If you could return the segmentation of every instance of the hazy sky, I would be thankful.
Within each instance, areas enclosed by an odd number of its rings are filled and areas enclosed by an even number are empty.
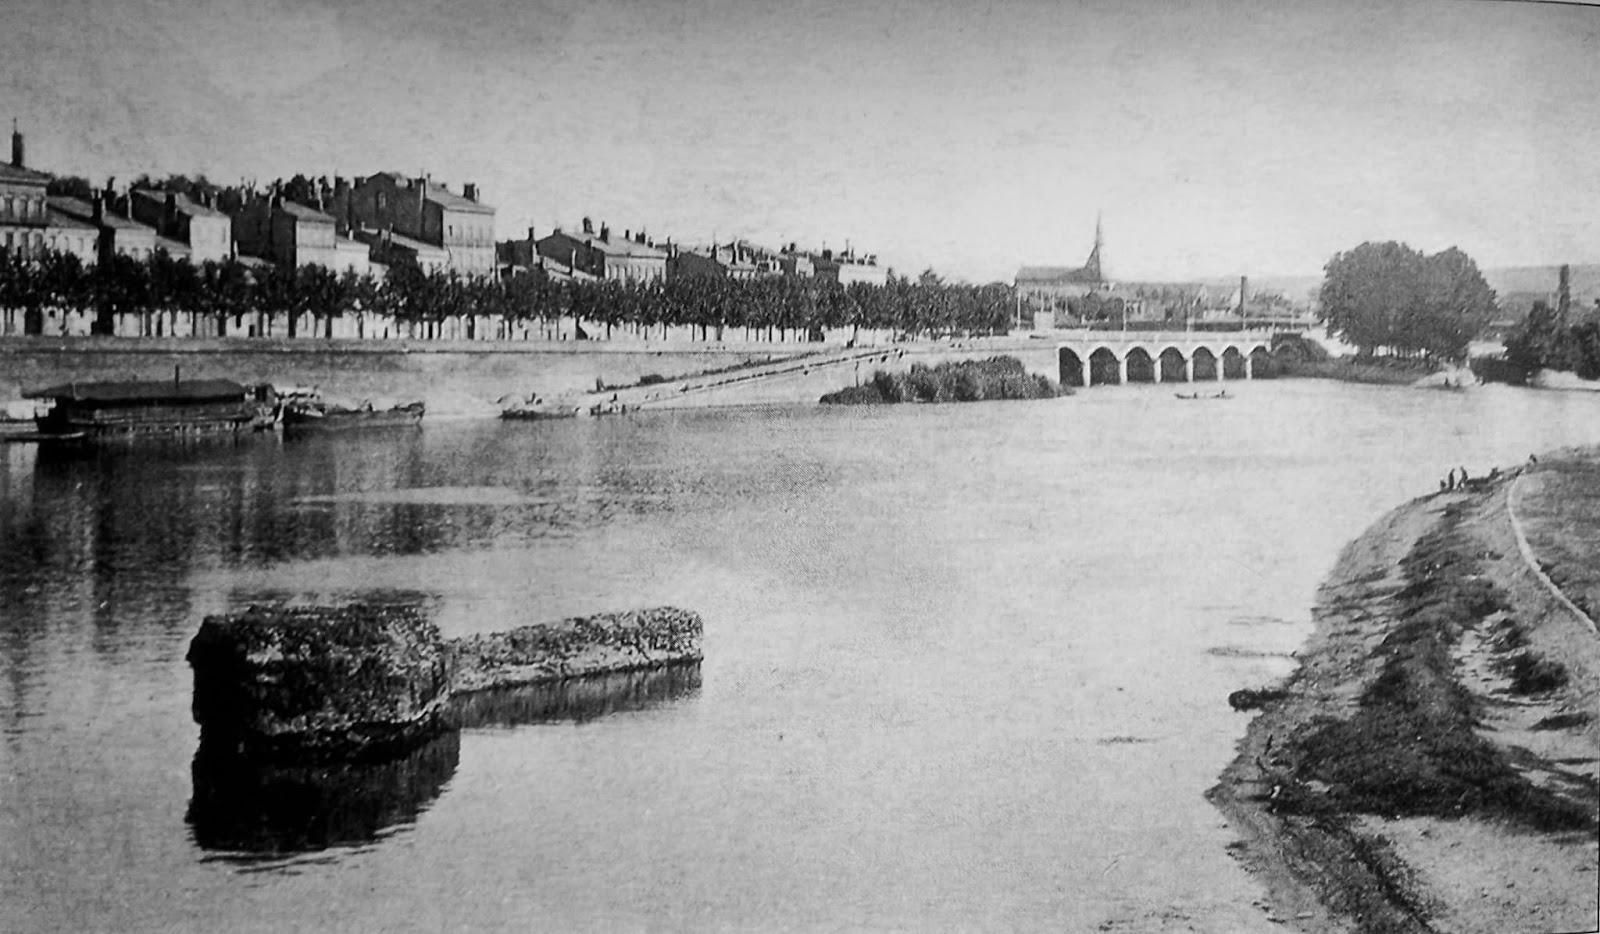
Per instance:
[[[599,0],[7,0],[0,37],[0,99],[23,126],[33,167],[92,176],[202,171],[217,181],[309,174],[429,173],[453,187],[474,180],[498,211],[500,237],[591,217],[692,242],[743,236],[774,245],[791,240],[874,252],[902,273],[931,266],[953,277],[1010,279],[1020,263],[1081,263],[1091,246],[1097,209],[1105,214],[1107,268],[1119,278],[1316,272],[1334,251],[1371,239],[1401,239],[1429,252],[1456,244],[1487,266],[1600,259],[1600,8],[1573,5],[1479,2],[1094,2]]]

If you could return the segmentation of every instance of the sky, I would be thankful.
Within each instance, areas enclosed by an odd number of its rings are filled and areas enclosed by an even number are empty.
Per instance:
[[[902,275],[932,268],[951,279],[1010,281],[1020,264],[1080,265],[1103,215],[1105,268],[1116,279],[1316,274],[1331,255],[1367,240],[1399,239],[1428,252],[1458,245],[1484,267],[1600,260],[1600,6],[1548,3],[1205,0],[1196,3],[912,0],[0,0],[0,116],[14,116],[25,134],[30,167],[95,179],[202,172],[216,182],[395,171],[478,185],[504,239],[576,224],[581,217],[690,244],[738,238],[871,252]]]

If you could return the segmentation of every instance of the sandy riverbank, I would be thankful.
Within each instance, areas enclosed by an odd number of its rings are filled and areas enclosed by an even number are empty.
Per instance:
[[[1468,493],[1445,493],[1416,500],[1391,512],[1346,548],[1318,596],[1316,627],[1279,699],[1265,704],[1210,797],[1241,836],[1234,853],[1267,883],[1274,916],[1298,931],[1554,932],[1595,930],[1597,923],[1597,764],[1600,760],[1600,639],[1538,579],[1522,554],[1507,502],[1514,491],[1533,542],[1561,532],[1537,517],[1561,513],[1540,494],[1560,487],[1536,482],[1540,471],[1559,469],[1556,459]]]

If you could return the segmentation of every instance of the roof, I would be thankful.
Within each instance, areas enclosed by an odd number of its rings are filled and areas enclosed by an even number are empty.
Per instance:
[[[207,207],[195,201],[183,193],[171,193],[174,198],[175,206],[179,212],[194,217],[211,217],[224,218],[228,216],[223,212]],[[133,194],[144,199],[164,204],[168,193],[164,191],[137,189]]]
[[[576,234],[557,230],[551,237],[559,236],[590,247],[609,256],[622,256],[649,259],[667,259],[667,254],[664,250],[624,238],[615,238],[608,240],[601,240],[598,234]]]
[[[25,391],[22,397],[97,402],[172,401],[201,401],[221,399],[240,399],[248,392],[245,386],[229,380],[211,379],[200,380],[93,382],[72,382],[42,389]]]
[[[335,224],[333,217],[315,208],[284,199],[280,201],[279,207],[282,211],[298,220],[303,220],[314,223]]]
[[[431,253],[437,254],[442,257],[448,255],[447,251],[442,247],[389,231],[359,230],[352,233],[356,239],[368,244],[383,244],[388,243],[411,251],[420,255]]]
[[[62,213],[92,224],[94,215],[93,205],[82,199],[64,196],[49,196],[47,199],[48,207]],[[102,212],[100,224],[106,227],[133,232],[147,232],[154,236],[155,232],[153,228],[118,214],[114,211],[108,210]]]
[[[26,184],[45,185],[51,180],[51,176],[28,168],[15,166],[8,163],[0,163],[0,182],[6,182]]]
[[[94,225],[71,214],[65,213],[52,206],[47,206],[47,228],[71,230],[92,231],[99,230]]]
[[[439,183],[428,183],[426,199],[435,203],[448,210],[474,213],[495,214],[495,208],[466,198],[461,195],[450,192]],[[414,183],[413,179],[394,171],[377,172],[373,177],[382,176],[390,178],[397,187],[408,187]]]
[[[426,198],[447,210],[472,213],[495,214],[494,208],[469,199],[461,195],[450,192],[436,185],[429,185],[427,191]]]
[[[1103,280],[1092,270],[1080,267],[1048,266],[1024,266],[1019,269],[1016,275],[1016,281],[1045,282],[1076,284],[1095,284]]]

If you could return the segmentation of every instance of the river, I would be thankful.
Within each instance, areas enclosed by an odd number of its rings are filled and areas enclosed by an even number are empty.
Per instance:
[[[358,436],[115,448],[77,457],[11,444],[0,453],[0,929],[81,931],[942,929],[1271,931],[1257,884],[1228,857],[1229,830],[1204,797],[1248,722],[1225,703],[1228,691],[1282,677],[1308,632],[1313,593],[1343,544],[1400,501],[1429,492],[1452,466],[1480,473],[1552,447],[1600,441],[1600,397],[1490,387],[1459,393],[1289,381],[1229,384],[1231,401],[1176,401],[1169,386],[1106,387],[1051,401],[877,408],[753,407],[548,423],[448,422]],[[237,776],[198,760],[185,650],[202,616],[265,600],[321,602],[358,599],[419,604],[452,636],[606,610],[674,603],[705,616],[705,661],[698,676],[620,685],[618,696],[520,698],[402,762],[341,773]]]

